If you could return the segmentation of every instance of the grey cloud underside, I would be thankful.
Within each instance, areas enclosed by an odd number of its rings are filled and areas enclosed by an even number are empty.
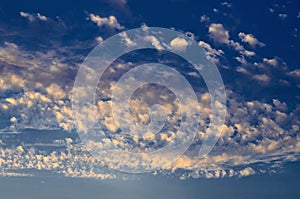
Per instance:
[[[0,62],[1,66],[0,81],[0,114],[1,118],[0,125],[1,129],[0,138],[0,175],[10,175],[37,174],[31,171],[47,171],[68,176],[79,177],[89,177],[105,179],[123,176],[108,169],[109,166],[91,156],[85,148],[83,148],[75,131],[71,106],[71,90],[73,83],[74,74],[80,63],[64,59],[60,52],[53,51],[43,52],[31,52],[13,43],[4,43],[0,49]],[[256,58],[255,62],[250,58],[245,58],[244,62],[239,58],[239,67],[226,69],[233,72],[234,81],[226,83],[228,100],[226,124],[222,126],[223,132],[221,137],[212,152],[206,157],[199,159],[197,153],[204,137],[209,114],[211,114],[209,96],[205,89],[196,91],[199,99],[199,108],[203,116],[200,121],[201,126],[192,145],[186,153],[175,162],[155,173],[176,175],[183,179],[190,177],[206,177],[245,176],[260,172],[270,171],[285,162],[298,160],[300,151],[299,118],[300,107],[296,102],[292,103],[276,99],[265,100],[263,95],[262,100],[245,99],[245,95],[232,90],[240,79],[243,84],[255,79],[260,81],[247,88],[255,92],[257,84],[266,88],[278,84],[289,89],[291,82],[299,80],[298,70],[289,71],[288,67],[277,67],[281,64],[285,66],[283,61],[279,60],[275,62],[270,59]],[[117,145],[132,150],[138,150],[151,141],[155,147],[162,146],[172,138],[172,134],[162,134],[152,139],[127,139],[117,134],[106,140],[106,145]],[[110,99],[100,98],[95,105],[102,123],[108,132],[116,133],[116,126],[109,113]],[[223,66],[222,61],[225,57],[224,51],[215,49],[205,42],[198,43],[209,51],[208,56]],[[223,30],[224,34],[212,35],[230,47],[239,45],[229,40],[229,33],[220,25],[213,25],[212,33],[216,28]],[[144,113],[136,116],[137,120],[147,122],[148,116],[142,106],[135,106],[137,112]],[[263,69],[265,76],[258,76],[253,69],[253,64]],[[106,18],[102,20],[94,18],[104,23],[119,25],[115,20]],[[284,74],[281,78],[283,83],[277,82],[273,79],[278,71]],[[118,68],[130,67],[130,64],[120,62]],[[245,48],[232,48],[239,53],[245,53]],[[127,157],[112,157],[105,163]],[[114,85],[110,85],[100,91],[104,93]],[[192,77],[197,77],[196,73],[188,73]],[[246,41],[254,41],[245,39],[246,34],[240,36]],[[117,72],[112,70],[111,74],[117,76]],[[252,44],[259,45],[258,41]],[[135,163],[129,166],[135,167]]]

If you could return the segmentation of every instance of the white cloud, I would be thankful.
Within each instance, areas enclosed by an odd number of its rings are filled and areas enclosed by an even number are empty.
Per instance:
[[[210,38],[214,40],[217,43],[224,44],[228,44],[229,42],[229,32],[224,28],[222,24],[220,24],[212,23],[209,27],[208,31],[209,33]]]
[[[54,83],[52,84],[46,88],[47,93],[55,99],[57,100],[60,99],[64,98],[66,95],[64,90],[58,85]]]
[[[10,120],[10,122],[14,123],[17,122],[17,118],[16,117],[12,117]]]
[[[222,135],[213,152],[201,160],[196,156],[187,154],[197,154],[198,147],[192,148],[185,154],[172,164],[162,169],[161,172],[166,173],[172,173],[179,170],[183,173],[181,179],[192,177],[197,178],[201,177],[210,178],[217,178],[237,176],[242,177],[252,175],[258,172],[252,165],[258,162],[264,163],[286,161],[282,159],[288,153],[290,158],[296,157],[300,149],[300,138],[297,133],[300,125],[299,121],[295,121],[291,120],[292,116],[288,114],[286,105],[278,100],[273,100],[273,103],[269,104],[256,101],[241,101],[242,99],[234,95],[232,91],[227,91],[229,96],[228,123],[222,126],[223,131]],[[1,167],[0,172],[10,172],[10,170],[26,169],[27,168],[39,170],[50,170],[68,176],[90,178],[99,178],[103,179],[112,178],[116,178],[115,174],[103,172],[97,172],[96,168],[99,168],[100,161],[90,155],[86,149],[81,149],[74,140],[67,138],[65,143],[68,147],[68,152],[56,151],[47,155],[40,154],[38,150],[33,153],[28,150],[29,146],[25,148],[20,146],[10,149],[4,149],[0,148],[0,155],[4,150],[5,158],[0,157]],[[134,168],[137,166],[138,162],[126,156],[121,155],[118,157],[108,158],[105,156],[104,162],[110,164],[123,158],[128,158],[128,166]],[[100,147],[109,147],[110,145],[129,146],[125,139],[107,139]],[[210,103],[209,94],[206,93],[200,97],[200,108],[203,112]],[[99,101],[100,108],[102,116],[107,117],[110,113],[108,104],[112,102]],[[172,138],[166,134],[162,134],[158,141],[167,142]],[[294,127],[286,126],[286,120],[290,120]],[[160,161],[169,161],[167,156],[162,156]],[[142,140],[136,139],[135,144],[143,144]],[[257,125],[251,125],[252,120],[258,120]],[[58,106],[55,111],[65,112]],[[112,124],[108,124],[108,128],[116,126]],[[198,135],[205,135],[205,132],[199,132]],[[150,164],[155,165],[156,159]],[[155,138],[150,141],[156,143]],[[140,106],[134,106],[139,110]],[[110,118],[104,122],[110,122]],[[20,100],[19,101],[13,104],[18,104]],[[255,144],[252,140],[256,140]]]
[[[126,32],[122,32],[121,34],[120,32],[120,35],[124,41],[126,46],[129,47],[136,46],[137,44],[131,40],[128,36]]]
[[[203,41],[199,41],[199,43],[198,44],[206,50],[206,53],[209,59],[210,59],[216,63],[220,63],[219,62],[218,56],[219,57],[225,53],[223,51],[219,49],[215,49],[211,47],[211,45]]]
[[[152,36],[147,36],[144,38],[146,42],[147,41],[151,42],[151,43],[156,49],[161,50],[163,49],[162,44],[161,46],[160,42],[155,36],[151,35]]]
[[[263,62],[268,64],[274,66],[274,67],[278,65],[278,62],[276,58],[271,59],[263,58]]]
[[[278,16],[282,19],[288,18],[287,17],[288,15],[284,13],[280,13]]]
[[[246,56],[250,57],[255,55],[255,52],[251,51],[245,49],[243,45],[240,44],[240,43],[233,40],[230,40],[229,31],[224,28],[222,24],[214,24],[214,23],[209,26],[209,30],[208,30],[210,38],[216,43],[223,44],[225,44],[232,47],[241,54]],[[250,34],[239,33],[239,37],[242,38],[243,41],[248,43],[253,47],[255,47],[257,45],[263,46],[264,44],[260,42]]]
[[[244,42],[249,44],[252,47],[261,46],[259,47],[265,46],[265,44],[259,41],[251,34],[246,34],[242,32],[241,31],[238,35],[240,39]]]
[[[119,24],[117,18],[114,16],[109,16],[108,18],[104,17],[103,18],[97,15],[91,14],[89,16],[91,21],[92,21],[97,24],[98,27],[107,26],[111,27],[112,28],[121,29],[125,28]]]
[[[213,152],[203,159],[189,154],[197,154],[199,147],[198,145],[205,135],[206,131],[204,117],[199,121],[203,127],[197,134],[195,142],[189,151],[171,165],[162,169],[161,173],[171,173],[179,170],[183,172],[183,177],[199,177],[216,178],[228,176],[245,176],[252,175],[258,172],[252,164],[263,163],[281,162],[298,159],[298,155],[300,151],[299,121],[294,116],[297,112],[291,112],[285,103],[275,99],[269,104],[257,101],[247,101],[227,90],[229,103],[228,114],[228,122],[222,126],[223,133]],[[34,82],[34,86],[30,86],[31,91],[26,90],[15,95],[0,100],[0,111],[6,113],[8,118],[17,129],[28,127],[44,129],[50,129],[55,125],[61,129],[68,130],[74,129],[72,118],[72,112],[68,87],[60,82],[62,78],[58,77],[61,73],[52,72],[46,76],[33,75],[32,79],[28,79],[28,73],[21,73],[15,74],[5,64],[17,66],[35,71],[37,66],[42,66],[46,69],[53,64],[60,69],[66,68],[70,69],[73,64],[64,65],[61,57],[54,52],[43,53],[26,52],[15,44],[7,42],[0,50],[0,58],[8,70],[0,74],[0,83],[6,86],[5,91],[17,88],[25,88],[29,82]],[[37,149],[34,153],[27,151],[27,147],[7,149],[0,149],[0,154],[4,151],[7,156],[6,158],[0,157],[0,173],[8,173],[12,170],[23,169],[50,170],[67,176],[92,177],[104,179],[117,177],[110,173],[97,173],[94,169],[102,165],[100,161],[89,155],[87,151],[81,152],[75,141],[67,140],[68,152],[56,151],[49,155],[39,154]],[[110,111],[109,106],[111,101],[98,101],[97,106],[100,111],[99,115],[104,116],[103,123],[110,131],[116,131],[117,126],[109,115]],[[172,135],[164,133],[157,139],[140,140],[134,139],[132,148],[137,149],[141,146],[147,146],[147,141],[158,145],[171,139]],[[212,112],[209,107],[210,99],[207,93],[198,97],[200,101],[199,109],[203,115],[208,115]],[[213,48],[210,44],[200,41],[199,45],[206,49],[209,55],[215,58],[222,56],[224,52]],[[132,147],[125,139],[114,139],[106,139],[102,147],[114,145]],[[251,55],[242,45],[229,39],[227,44],[239,52]],[[254,75],[253,79],[263,82],[268,82],[271,78],[266,74]],[[163,47],[157,38],[149,36],[144,38],[158,48]],[[104,159],[108,163],[113,163],[124,156]],[[142,121],[147,120],[147,114],[136,114]],[[297,69],[287,74],[299,77],[300,73]],[[239,67],[237,70],[242,73],[248,74],[248,69]],[[134,167],[139,162],[135,161],[129,161],[128,166]],[[137,112],[144,110],[143,106],[135,106]],[[239,55],[240,61],[244,61],[246,57]],[[161,157],[161,161],[168,161],[168,157]],[[84,117],[91,117],[88,111]],[[162,95],[153,95],[154,99]],[[56,63],[52,63],[52,59],[56,59]],[[148,165],[155,164],[156,160]],[[288,156],[289,160],[284,158]]]
[[[248,63],[244,56],[238,56],[240,57],[235,57],[235,59],[243,65],[247,65]],[[239,69],[239,72],[243,71]]]
[[[36,21],[34,20],[38,19],[42,21],[47,21],[48,19],[47,17],[42,15],[39,13],[38,13],[35,15],[28,13],[24,12],[20,12],[20,15],[25,18],[26,18],[31,22]]]
[[[48,18],[44,16],[39,13],[37,13],[38,20],[39,19],[43,21],[47,21],[48,19]]]
[[[250,167],[248,167],[244,169],[239,171],[239,176],[242,177],[243,177],[255,174],[256,172]]]
[[[242,52],[243,54],[249,57],[250,56],[254,56],[255,54],[255,52],[246,50]]]
[[[100,36],[99,36],[94,39],[100,44],[103,40],[104,39]]]
[[[178,51],[185,51],[187,46],[188,46],[188,42],[183,38],[176,37],[178,38],[173,39],[170,43],[171,48]]]
[[[22,12],[20,12],[20,14],[21,16],[26,18],[31,22],[33,22],[35,20],[35,16],[32,15],[28,13]]]

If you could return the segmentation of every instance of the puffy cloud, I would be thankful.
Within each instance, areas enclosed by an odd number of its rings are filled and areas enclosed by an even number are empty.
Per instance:
[[[131,47],[136,45],[136,43],[131,40],[126,33],[127,32],[123,32],[121,33],[120,34],[120,35],[124,41],[127,47]]]
[[[188,46],[188,42],[183,38],[176,37],[178,38],[173,39],[170,43],[171,48],[178,51],[185,51],[186,47]]]
[[[1,85],[0,90],[3,91],[16,89],[20,89],[24,88],[25,84],[25,80],[19,76],[16,75],[9,72],[8,72],[5,74],[0,75],[0,83]]]
[[[100,44],[103,40],[104,39],[100,36],[99,36],[94,39]]]
[[[239,171],[239,176],[242,177],[243,177],[255,174],[256,172],[250,167],[248,167],[244,169]]]
[[[219,61],[218,57],[222,56],[225,53],[222,50],[218,49],[211,48],[213,47],[209,44],[203,41],[199,41],[199,45],[205,49],[208,57],[213,61],[216,63],[220,62]]]
[[[145,40],[146,41],[152,42],[151,43],[156,49],[160,50],[164,49],[163,48],[160,42],[155,36],[151,35],[152,36],[147,36],[144,38]]]
[[[259,41],[251,34],[246,34],[242,32],[241,31],[238,35],[240,39],[244,42],[249,44],[251,47],[262,46],[260,47],[265,46],[265,44]]]
[[[214,23],[209,26],[209,30],[208,30],[210,38],[214,40],[216,43],[225,44],[232,47],[243,55],[250,57],[255,55],[255,52],[247,50],[239,43],[233,40],[230,40],[229,31],[224,28],[222,24],[216,24]],[[248,42],[251,45],[263,45],[262,43],[257,40],[251,35],[250,34],[246,35],[244,33],[240,33],[239,35],[240,37],[243,36],[243,40],[244,42]]]
[[[59,85],[55,84],[52,84],[46,88],[47,93],[51,96],[56,100],[64,98],[66,96],[65,92]]]
[[[222,24],[220,24],[212,23],[209,27],[208,31],[209,33],[210,38],[214,40],[217,43],[224,44],[228,44],[229,42],[229,32],[224,28]]]
[[[108,18],[104,17],[103,18],[97,15],[91,14],[89,16],[91,21],[92,21],[97,24],[98,27],[107,26],[111,27],[112,28],[121,29],[125,28],[119,24],[117,18],[114,16],[109,16]]]
[[[297,110],[289,110],[288,104],[275,98],[270,104],[257,101],[249,101],[227,89],[228,95],[228,119],[226,124],[222,125],[223,133],[213,151],[204,158],[200,160],[197,155],[201,142],[208,131],[206,127],[211,111],[209,107],[210,97],[208,93],[203,94],[197,93],[199,100],[199,108],[203,117],[199,121],[201,128],[197,131],[197,135],[189,150],[174,163],[164,167],[159,172],[165,173],[182,172],[182,179],[189,177],[199,177],[214,178],[237,176],[241,177],[256,174],[256,163],[277,164],[292,160],[297,160],[300,151],[299,122],[296,116]],[[7,90],[26,87],[29,82],[35,82],[31,87],[14,94],[0,99],[0,109],[7,114],[7,117],[20,132],[27,127],[52,130],[57,128],[67,131],[73,130],[72,112],[70,100],[69,87],[57,75],[64,73],[64,69],[70,69],[75,63],[68,64],[57,54],[52,52],[46,53],[34,53],[25,51],[13,43],[7,43],[1,49],[0,57],[6,69],[6,64],[13,65],[33,71],[39,66],[49,69],[53,66],[56,70],[47,70],[47,76],[42,75],[41,80],[37,75],[32,77],[34,81],[28,80],[28,73],[15,73],[7,69],[1,76],[0,81],[4,82]],[[56,149],[45,154],[38,147],[39,143],[30,143],[25,147],[0,148],[0,173],[8,173],[14,170],[30,169],[43,170],[48,170],[68,176],[91,177],[104,179],[117,177],[109,172],[98,171],[97,168],[106,166],[126,159],[129,167],[134,168],[140,163],[136,160],[132,162],[130,157],[124,155],[109,157],[103,155],[103,162],[92,156],[74,140],[69,138],[64,141],[57,140],[54,144],[65,143],[66,150]],[[171,141],[176,131],[170,130],[156,136],[151,132],[147,132],[150,136],[144,139],[136,137],[130,139],[111,133],[111,137],[107,138],[102,142],[90,143],[98,148],[117,146],[138,151],[147,150],[148,145],[159,147]],[[111,132],[117,132],[118,127],[110,114],[111,100],[98,100],[94,108],[99,112],[96,119],[102,118],[101,122],[106,129]],[[150,119],[146,107],[133,100],[133,114],[137,121],[146,122]],[[200,41],[199,45],[206,49],[209,56],[217,58],[225,53],[221,50],[214,49],[210,44]],[[251,55],[242,45],[229,39],[228,33],[227,44],[239,52]],[[168,162],[169,158],[167,154],[158,160],[149,161],[149,157],[145,156],[145,167],[154,166],[161,162]],[[169,99],[167,95],[160,94],[153,95],[149,92],[143,96],[151,102],[157,101],[157,95],[163,99]],[[252,77],[265,83],[270,80],[269,74],[259,74]],[[159,49],[162,45],[157,38],[149,36],[144,39],[149,41]],[[180,113],[174,101],[174,108],[165,105],[166,113]],[[90,114],[92,109],[88,109],[82,117],[94,121],[93,114]],[[239,68],[238,70],[246,73],[251,68]],[[130,47],[130,42],[124,34],[124,40]],[[240,54],[239,61],[245,61],[245,57]],[[119,63],[118,68],[123,69],[127,67]],[[289,73],[294,76],[298,74],[297,70]],[[53,143],[39,144],[44,147]],[[34,60],[28,55],[34,54]],[[100,90],[102,95],[107,90]],[[113,89],[114,83],[108,86]],[[177,120],[170,117],[169,121]],[[189,108],[195,108],[192,104]],[[55,63],[51,62],[55,58]],[[0,144],[7,141],[3,140]]]
[[[17,122],[17,118],[13,117],[10,119],[10,122],[14,123]]]
[[[244,55],[249,57],[250,56],[254,56],[256,53],[252,51],[250,51],[246,50],[242,52]]]
[[[223,132],[219,140],[212,153],[200,160],[196,155],[202,140],[206,133],[205,128],[197,133],[195,141],[187,152],[176,161],[170,165],[163,167],[161,172],[165,173],[182,172],[181,179],[192,177],[219,178],[229,176],[238,176],[242,177],[252,175],[260,171],[251,165],[258,162],[268,164],[272,162],[280,163],[285,161],[284,157],[288,154],[291,159],[295,158],[300,150],[300,138],[298,134],[300,123],[293,118],[293,113],[289,113],[286,104],[274,98],[272,105],[256,101],[245,101],[228,90],[228,122],[221,127]],[[9,172],[13,170],[23,169],[50,170],[67,176],[104,179],[117,177],[118,176],[108,171],[105,172],[98,171],[99,165],[114,164],[117,162],[124,163],[124,159],[129,161],[126,166],[134,168],[139,165],[138,160],[131,159],[132,157],[120,154],[118,157],[108,157],[104,154],[102,157],[102,162],[97,158],[90,155],[86,150],[94,146],[92,144],[84,150],[74,139],[66,138],[65,142],[68,150],[64,151],[56,150],[45,155],[37,149],[34,153],[30,150],[30,144],[26,147],[19,146],[15,149],[0,149],[0,154],[6,154],[0,157],[0,161],[2,165],[0,172]],[[173,134],[162,133],[155,139],[147,139],[135,138],[133,143],[121,137],[114,136],[96,144],[98,149],[110,147],[113,145],[121,147],[132,147],[137,149],[147,147],[150,141],[152,145],[160,146],[161,143],[168,143],[172,138]],[[111,101],[103,101],[99,100],[97,104],[99,108],[99,116],[104,118],[103,123],[108,131],[115,132],[117,127],[114,123],[114,119],[110,116],[110,109]],[[72,112],[69,105],[56,103],[52,110],[57,114],[62,115],[52,118],[41,118],[48,121],[44,125],[49,124],[49,120],[58,120],[61,124],[67,117],[72,118]],[[210,97],[207,92],[199,97],[202,117],[200,122],[204,127],[206,123],[204,115],[210,115],[209,105],[210,103]],[[159,163],[170,161],[167,154],[158,160],[149,161],[146,155],[144,161],[150,164],[144,167],[153,166]],[[143,110],[146,109],[135,101],[133,104],[136,113],[140,113],[143,117]],[[6,101],[17,107],[23,101],[19,99],[8,98]],[[39,95],[32,93],[28,93],[29,98],[38,98]],[[146,100],[152,97],[151,93],[147,93],[143,96]],[[167,108],[169,114],[173,112],[171,108]],[[39,146],[32,143],[31,147],[35,148]],[[168,96],[158,95],[164,99]],[[286,121],[294,121],[290,123]],[[121,167],[125,165],[118,165]]]
[[[277,66],[278,64],[278,60],[275,58],[271,59],[263,58],[263,62],[267,63],[268,64],[273,66]]]

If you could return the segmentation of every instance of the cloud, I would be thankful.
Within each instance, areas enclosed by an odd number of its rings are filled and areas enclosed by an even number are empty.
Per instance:
[[[48,19],[47,17],[42,15],[39,13],[38,13],[35,15],[28,13],[24,12],[20,12],[20,15],[25,18],[26,18],[31,22],[32,22],[38,19],[42,21],[47,21]]]
[[[113,28],[119,29],[120,30],[125,28],[119,24],[117,18],[114,16],[109,16],[108,18],[104,17],[103,18],[97,15],[91,14],[89,16],[91,21],[92,21],[97,24],[98,27],[107,26]]]
[[[145,40],[146,41],[152,42],[151,43],[156,49],[160,50],[164,49],[163,48],[160,42],[155,36],[151,35],[152,36],[147,36],[144,38]]]
[[[217,43],[224,44],[228,44],[229,42],[229,32],[224,28],[222,24],[220,24],[212,23],[209,27],[208,31],[209,33],[210,38]]]
[[[275,58],[271,59],[263,58],[263,62],[275,67],[276,66],[278,65],[278,60]]]
[[[20,14],[21,16],[26,18],[31,22],[33,22],[35,20],[35,16],[32,15],[28,13],[22,12],[20,12]]]
[[[243,54],[249,57],[252,56],[254,56],[256,53],[252,51],[250,51],[246,50],[242,52]]]
[[[231,8],[232,6],[232,4],[227,2],[222,2],[221,5],[223,6],[227,6],[225,7]]]
[[[17,122],[17,118],[13,117],[10,119],[10,122],[14,123]]]
[[[296,69],[294,70],[289,72],[288,75],[295,77],[300,78],[300,69]]]
[[[283,20],[286,18],[287,18],[288,15],[284,13],[280,13],[278,16]]]
[[[126,32],[122,32],[121,34],[120,32],[120,35],[124,41],[126,46],[129,47],[136,46],[137,44],[131,40],[128,36]]]
[[[255,174],[256,173],[255,170],[254,170],[250,167],[248,167],[244,169],[239,171],[239,176],[242,177],[243,177]]]
[[[259,41],[251,34],[246,34],[242,32],[241,31],[238,35],[240,39],[244,42],[249,44],[252,47],[261,46],[259,47],[265,46],[265,44]]]
[[[233,48],[241,54],[246,56],[249,57],[254,56],[256,53],[252,51],[246,50],[240,43],[233,40],[230,40],[229,42],[229,46],[233,47]]]
[[[58,85],[54,83],[52,84],[46,88],[47,93],[56,100],[64,98],[66,95],[64,90]]]
[[[198,120],[202,127],[197,131],[195,140],[187,152],[174,163],[163,168],[159,172],[166,174],[180,173],[181,179],[192,177],[219,178],[237,176],[241,177],[252,175],[261,171],[257,164],[271,166],[299,159],[298,155],[300,151],[299,121],[297,117],[299,106],[293,110],[289,103],[278,99],[255,101],[246,99],[227,88],[228,104],[227,112],[228,117],[226,123],[221,126],[223,133],[212,152],[202,159],[198,158],[199,147],[208,130],[206,127],[211,113],[209,93],[197,93],[202,117]],[[70,89],[73,77],[68,76],[71,69],[78,69],[77,61],[69,62],[62,56],[60,51],[30,52],[15,44],[6,42],[0,49],[1,71],[0,76],[1,92],[10,94],[0,99],[0,112],[6,115],[8,126],[0,132],[11,131],[13,126],[20,134],[27,128],[48,130],[49,136],[56,129],[60,129],[67,136],[71,134],[75,128],[72,115]],[[5,157],[0,156],[0,173],[7,173],[18,170],[31,169],[39,171],[43,170],[50,171],[72,177],[90,177],[104,179],[114,178],[119,176],[107,170],[103,171],[98,169],[117,162],[121,163],[123,159],[128,160],[128,167],[134,168],[139,165],[139,161],[124,155],[107,157],[103,155],[103,162],[95,158],[74,139],[69,138],[65,140],[56,140],[55,143],[63,143],[64,148],[54,148],[46,153],[37,147],[51,145],[49,141],[43,144],[35,143],[27,143],[27,146],[2,146],[7,140],[0,141],[0,154],[5,154]],[[134,138],[130,140],[115,133],[111,133],[112,136],[100,142],[90,143],[91,147],[96,144],[98,148],[117,146],[140,151],[151,145],[159,147],[171,140],[176,131],[169,129],[158,136],[145,139]],[[272,76],[268,73],[252,74],[253,66],[244,56],[248,55],[247,59],[251,60],[252,52],[248,51],[239,43],[229,39],[229,34],[227,30],[226,45],[239,53],[237,60],[246,64],[236,70],[245,74],[249,74],[251,84],[257,80],[262,83],[272,81]],[[98,99],[91,110],[99,110],[98,118],[108,132],[117,132],[118,127],[110,114],[111,100]],[[134,117],[143,122],[148,122],[147,107],[136,100],[133,103]],[[221,57],[225,57],[224,52],[201,40],[198,44],[207,50],[207,55],[219,61]],[[167,153],[158,160],[149,161],[145,155],[145,167],[150,167],[162,162],[169,162],[169,157]],[[153,95],[149,92],[140,97],[156,102],[158,95],[163,99],[172,99],[167,95],[159,94]],[[156,37],[149,35],[143,39],[151,42],[156,48],[161,49],[163,44]],[[181,49],[186,48],[186,43],[179,38],[172,46]],[[164,103],[168,113],[179,113],[179,109],[173,108]],[[299,76],[299,70],[295,70],[282,73],[294,77]],[[81,117],[93,120],[90,108]],[[132,42],[127,35],[123,35],[124,42],[130,46]],[[130,64],[120,63],[117,68],[129,68]],[[101,95],[114,87],[113,82],[108,89],[101,90]],[[260,66],[273,61],[264,60],[257,67],[262,70]],[[40,68],[44,69],[45,73],[35,72]],[[111,74],[117,74],[115,69]],[[196,108],[191,103],[190,108]],[[176,119],[170,117],[170,122]],[[169,100],[174,103],[176,108],[176,102]],[[234,84],[227,87],[234,87]],[[146,132],[152,135],[152,132]],[[231,78],[235,78],[233,74]]]
[[[250,57],[255,55],[255,52],[247,50],[239,43],[233,40],[230,40],[229,31],[224,28],[222,24],[216,24],[214,23],[209,26],[209,30],[208,30],[210,38],[216,43],[223,44],[225,44],[232,47],[243,55]],[[242,37],[244,42],[248,42],[251,45],[263,45],[263,44],[254,38],[251,34],[245,35],[244,33],[240,33],[239,36]]]
[[[173,39],[170,43],[171,48],[178,51],[185,51],[187,46],[188,46],[188,42],[183,38],[176,37],[178,38]]]
[[[99,36],[94,39],[100,44],[103,40],[104,39],[100,36]]]
[[[199,43],[198,44],[206,50],[206,53],[209,58],[216,63],[219,63],[219,57],[223,55],[224,53],[223,51],[219,49],[215,49],[211,47],[211,45],[203,41],[199,41]]]
[[[42,21],[47,21],[48,19],[48,18],[44,16],[39,13],[37,13],[37,18],[41,20]]]
[[[205,15],[202,15],[200,18],[200,22],[209,22],[210,20],[210,18]]]
[[[255,75],[254,74],[253,79],[258,80],[264,82],[269,82],[270,81],[270,77],[268,75],[264,74],[257,74],[259,75]]]

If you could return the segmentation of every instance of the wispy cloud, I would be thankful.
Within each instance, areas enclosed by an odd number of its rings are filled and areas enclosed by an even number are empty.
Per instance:
[[[24,12],[20,12],[20,15],[25,18],[26,18],[31,22],[33,22],[37,20],[43,21],[47,21],[48,19],[47,17],[40,14],[41,13],[33,14],[32,14]]]

